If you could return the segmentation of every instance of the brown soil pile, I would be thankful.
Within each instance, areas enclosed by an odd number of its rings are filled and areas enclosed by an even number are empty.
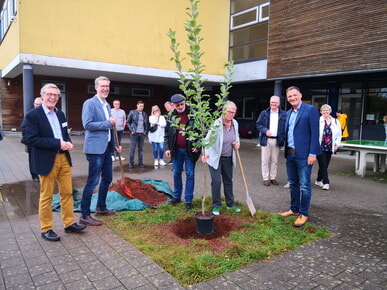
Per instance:
[[[158,241],[164,244],[169,243],[177,243],[189,246],[193,243],[194,240],[207,240],[210,246],[211,251],[215,254],[220,252],[229,247],[230,243],[224,238],[228,236],[230,232],[243,230],[242,224],[252,222],[252,221],[246,218],[222,214],[214,217],[214,233],[207,235],[202,235],[197,232],[195,216],[182,216],[178,218],[176,222],[171,225],[159,225],[151,228],[152,232],[158,233]]]
[[[130,192],[135,198],[140,200],[146,204],[150,206],[157,206],[167,203],[168,197],[166,194],[158,192],[153,185],[141,182],[139,179],[132,179],[124,176],[124,183],[130,190]],[[122,180],[117,180],[117,182],[112,185],[109,190],[117,192],[126,198],[131,199],[125,192],[121,184]]]

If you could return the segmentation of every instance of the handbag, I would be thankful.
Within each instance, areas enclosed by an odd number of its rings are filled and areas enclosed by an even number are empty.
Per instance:
[[[157,130],[158,125],[154,125],[150,127],[149,131],[153,133],[154,132]]]
[[[157,130],[158,126],[157,124],[156,125],[152,125],[149,130],[149,131],[153,133],[154,132]],[[159,122],[159,118],[158,117],[157,123],[158,123]]]

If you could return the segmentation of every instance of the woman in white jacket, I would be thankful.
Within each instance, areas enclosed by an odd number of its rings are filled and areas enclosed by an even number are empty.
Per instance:
[[[160,108],[156,105],[152,107],[151,115],[149,117],[150,128],[156,128],[155,132],[150,132],[153,130],[149,130],[148,137],[149,141],[152,145],[154,160],[154,167],[158,169],[158,165],[165,166],[166,164],[163,159],[164,151],[164,136],[166,124],[166,121],[164,117],[161,113]]]
[[[221,183],[223,182],[224,195],[226,200],[226,204],[228,208],[237,212],[242,211],[234,204],[233,185],[233,169],[236,165],[236,154],[235,150],[238,150],[240,146],[240,142],[238,130],[238,122],[234,119],[237,108],[234,102],[227,101],[223,109],[223,113],[224,115],[216,120],[213,125],[216,129],[215,132],[209,132],[206,137],[208,140],[212,139],[210,147],[206,149],[206,154],[202,158],[202,162],[208,164],[209,169],[211,176],[211,185],[213,208],[213,215],[219,215],[222,204],[221,197]]]
[[[321,114],[319,126],[319,140],[321,148],[322,154],[317,156],[318,163],[319,167],[317,178],[315,184],[319,186],[324,190],[328,190],[330,188],[330,184],[328,176],[328,167],[331,159],[332,153],[336,152],[341,145],[341,138],[342,134],[341,129],[340,122],[336,119],[331,116],[332,108],[327,104],[322,105],[320,110]]]

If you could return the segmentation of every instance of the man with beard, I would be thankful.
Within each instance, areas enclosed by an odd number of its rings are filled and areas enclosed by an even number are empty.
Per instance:
[[[89,163],[88,170],[88,176],[86,184],[84,188],[81,204],[81,214],[80,223],[91,226],[98,226],[103,223],[91,217],[91,213],[90,206],[93,192],[102,177],[98,191],[98,198],[96,210],[96,215],[109,215],[117,213],[106,208],[106,199],[109,186],[112,181],[112,162],[111,158],[114,148],[121,153],[121,146],[115,147],[114,136],[113,128],[116,124],[116,117],[111,116],[111,108],[105,99],[108,97],[110,89],[110,80],[106,77],[101,76],[95,79],[95,83],[96,95],[84,102],[82,110],[82,122],[85,129],[85,139],[83,152],[86,156]]]
[[[194,193],[195,173],[195,165],[200,155],[200,149],[194,146],[192,141],[188,140],[187,135],[182,134],[183,130],[179,125],[185,125],[184,130],[187,128],[194,128],[193,124],[194,120],[190,116],[191,109],[186,104],[185,99],[181,94],[176,94],[171,97],[171,102],[175,104],[175,109],[168,114],[168,120],[166,130],[165,128],[164,143],[165,153],[166,157],[172,157],[174,181],[174,188],[173,197],[170,203],[174,205],[181,202],[181,197],[183,188],[182,177],[183,166],[185,163],[186,178],[185,197],[186,209],[189,210],[193,209],[192,202]],[[178,122],[176,125],[172,125],[176,122]]]

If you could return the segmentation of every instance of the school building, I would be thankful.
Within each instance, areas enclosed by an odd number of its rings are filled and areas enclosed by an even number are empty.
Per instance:
[[[216,93],[225,72],[225,64],[230,60],[234,61],[235,67],[230,99],[237,103],[241,135],[248,138],[255,137],[254,125],[260,111],[268,107],[270,96],[275,95],[281,96],[283,109],[288,109],[285,94],[286,88],[293,84],[301,88],[304,101],[319,107],[325,103],[331,104],[334,112],[340,109],[348,115],[348,126],[351,139],[384,140],[383,115],[387,115],[387,10],[386,0],[353,1],[259,0],[201,0],[199,4],[199,22],[202,26],[201,35],[204,39],[201,45],[204,55],[202,60],[205,67],[206,89],[209,94]],[[166,36],[169,29],[175,30],[183,55],[188,51],[184,27],[189,0],[138,1],[130,0],[117,0],[108,2],[99,0],[67,1],[33,0],[0,0],[0,126],[7,132],[18,132],[25,113],[32,108],[33,99],[38,96],[41,86],[48,82],[54,82],[61,88],[62,96],[58,105],[68,116],[69,126],[75,131],[82,131],[81,112],[83,102],[94,94],[94,79],[101,75],[111,78],[111,91],[108,102],[119,99],[122,107],[127,113],[134,108],[138,99],[144,100],[147,113],[155,103],[160,106],[174,93],[179,92],[175,65],[171,60],[170,39]]]

